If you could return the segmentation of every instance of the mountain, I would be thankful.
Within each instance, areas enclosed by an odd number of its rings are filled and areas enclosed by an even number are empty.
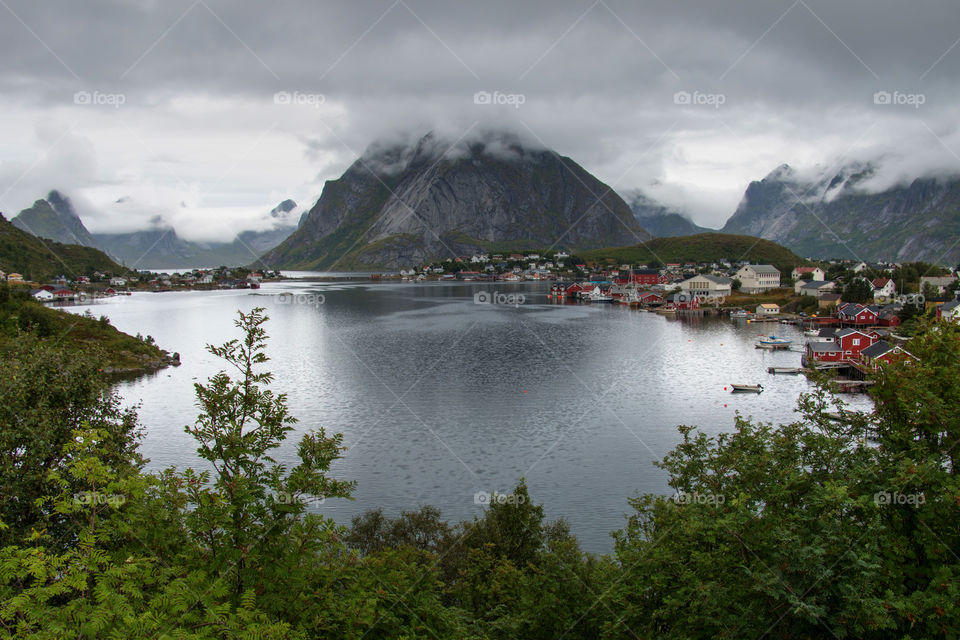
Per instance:
[[[771,264],[788,276],[795,266],[807,264],[805,260],[784,247],[772,242],[751,236],[725,234],[713,232],[688,236],[655,238],[643,244],[621,247],[599,249],[577,254],[589,263],[632,264],[645,264],[654,261],[665,263],[678,262],[710,263],[725,260],[732,262],[747,260],[755,264]]]
[[[682,214],[671,209],[649,197],[639,190],[632,190],[623,194],[639,224],[654,237],[665,237],[686,236],[712,232],[713,230],[696,225]]]
[[[20,229],[0,215],[0,269],[7,273],[19,272],[28,280],[45,282],[57,275],[64,275],[68,277],[79,275],[89,275],[96,271],[114,274],[127,273],[126,269],[112,260],[102,252],[94,248],[72,244],[63,244],[55,241],[39,238]]]
[[[37,237],[46,238],[65,244],[74,244],[86,246],[95,246],[93,238],[76,213],[69,199],[63,196],[57,190],[49,191],[47,198],[38,200],[30,207],[20,212],[11,222],[18,228]]]
[[[868,191],[865,184],[876,173],[874,166],[854,164],[812,180],[802,178],[789,165],[781,165],[762,180],[750,183],[736,211],[721,230],[726,233],[748,234],[775,241],[805,256],[824,258],[846,258],[870,261],[925,261],[954,266],[960,259],[960,246],[955,242],[960,235],[960,179],[918,178],[909,183],[877,192]]]
[[[611,189],[572,160],[547,149],[532,148],[510,134],[496,133],[474,142],[451,146],[431,133],[410,144],[375,143],[337,179],[326,182],[321,196],[296,232],[261,259],[273,268],[317,269],[395,268],[486,250],[558,247],[577,250],[637,242],[651,237],[634,218],[627,204]]]
[[[297,204],[289,199],[282,202],[269,212],[269,216],[272,227],[262,231],[242,231],[232,242],[204,242],[192,241],[181,238],[173,227],[161,226],[151,229],[125,233],[98,233],[93,236],[94,243],[125,264],[135,269],[177,269],[243,265],[256,261],[260,254],[280,244],[294,229]]]

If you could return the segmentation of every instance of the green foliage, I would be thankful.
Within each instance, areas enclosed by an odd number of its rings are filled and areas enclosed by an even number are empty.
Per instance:
[[[0,269],[8,273],[19,272],[28,280],[44,282],[59,274],[74,275],[90,275],[96,270],[116,275],[128,273],[128,270],[112,260],[100,250],[90,247],[71,244],[63,244],[50,240],[38,238],[16,227],[0,215]]]
[[[431,506],[388,518],[379,509],[359,516],[347,530],[309,508],[326,497],[347,497],[353,485],[329,477],[330,466],[343,452],[342,440],[318,430],[302,433],[295,466],[289,469],[272,457],[296,427],[283,396],[268,389],[265,316],[258,308],[236,321],[242,337],[208,349],[229,367],[196,387],[199,417],[187,430],[196,440],[205,469],[144,473],[136,448],[136,417],[103,391],[89,363],[69,358],[31,340],[0,365],[0,383],[8,406],[0,410],[5,455],[0,471],[4,493],[21,498],[3,504],[0,558],[0,638],[483,638],[576,639],[611,638],[950,638],[960,629],[960,538],[958,456],[960,441],[960,325],[923,325],[906,349],[916,358],[883,366],[871,391],[877,406],[872,414],[850,412],[822,386],[801,398],[797,422],[775,426],[737,418],[732,432],[711,436],[680,426],[681,442],[659,463],[676,495],[646,494],[629,500],[633,510],[611,556],[597,558],[583,552],[564,521],[546,522],[543,507],[532,500],[524,480],[507,496],[492,495],[482,516],[452,526]],[[828,420],[827,411],[840,411],[840,421]]]
[[[0,534],[0,542],[5,544],[18,542],[33,528],[45,528],[50,539],[60,544],[70,540],[75,533],[70,521],[41,501],[54,490],[53,473],[63,474],[66,465],[70,462],[66,447],[72,442],[73,432],[86,425],[99,431],[104,450],[102,456],[115,470],[129,464],[141,464],[135,450],[139,430],[134,411],[121,409],[117,396],[107,392],[96,359],[25,337],[6,350],[0,362],[0,395],[4,400],[0,405],[0,447],[5,453],[0,459],[0,492],[9,498],[0,502],[0,519],[9,527]]]
[[[789,274],[795,266],[805,265],[806,261],[785,248],[770,241],[748,236],[714,233],[705,233],[689,236],[655,238],[645,243],[632,246],[593,250],[582,253],[583,257],[591,264],[603,264],[607,259],[617,264],[651,263],[651,261],[712,263],[721,260],[738,261],[747,259],[756,264],[767,263],[772,264],[784,274]]]
[[[841,294],[841,298],[844,302],[859,303],[873,302],[873,291],[869,282],[865,279],[861,277],[855,277],[844,287]]]

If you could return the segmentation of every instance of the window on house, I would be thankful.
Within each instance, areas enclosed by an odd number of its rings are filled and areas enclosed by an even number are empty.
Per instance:
[[[860,342],[860,340],[858,339],[853,339],[852,343],[854,347],[855,346],[858,346]]]

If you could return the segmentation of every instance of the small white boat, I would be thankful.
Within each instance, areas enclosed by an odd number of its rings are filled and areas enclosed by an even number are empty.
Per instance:
[[[588,294],[587,298],[590,302],[594,302],[609,303],[613,302],[613,297],[607,293],[603,293],[601,289],[598,287],[592,291]]]
[[[738,384],[731,384],[732,392],[743,392],[760,393],[763,389],[762,385],[758,384],[754,385]]]
[[[732,318],[747,318],[751,315],[748,311],[740,309],[731,311],[730,316]]]
[[[757,345],[766,348],[788,348],[792,343],[791,339],[774,335],[760,337]]]

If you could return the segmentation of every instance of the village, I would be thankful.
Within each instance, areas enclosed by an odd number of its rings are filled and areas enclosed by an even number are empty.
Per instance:
[[[63,275],[56,276],[46,283],[29,282],[19,273],[6,274],[0,271],[0,279],[10,284],[30,287],[30,295],[34,300],[44,303],[66,303],[81,302],[91,299],[131,294],[136,291],[163,292],[185,290],[248,289],[259,289],[262,281],[280,279],[280,272],[260,272],[247,269],[221,267],[216,269],[199,269],[185,272],[159,273],[148,271],[133,272],[122,275],[114,275],[96,271],[88,275],[80,275],[70,278]]]

